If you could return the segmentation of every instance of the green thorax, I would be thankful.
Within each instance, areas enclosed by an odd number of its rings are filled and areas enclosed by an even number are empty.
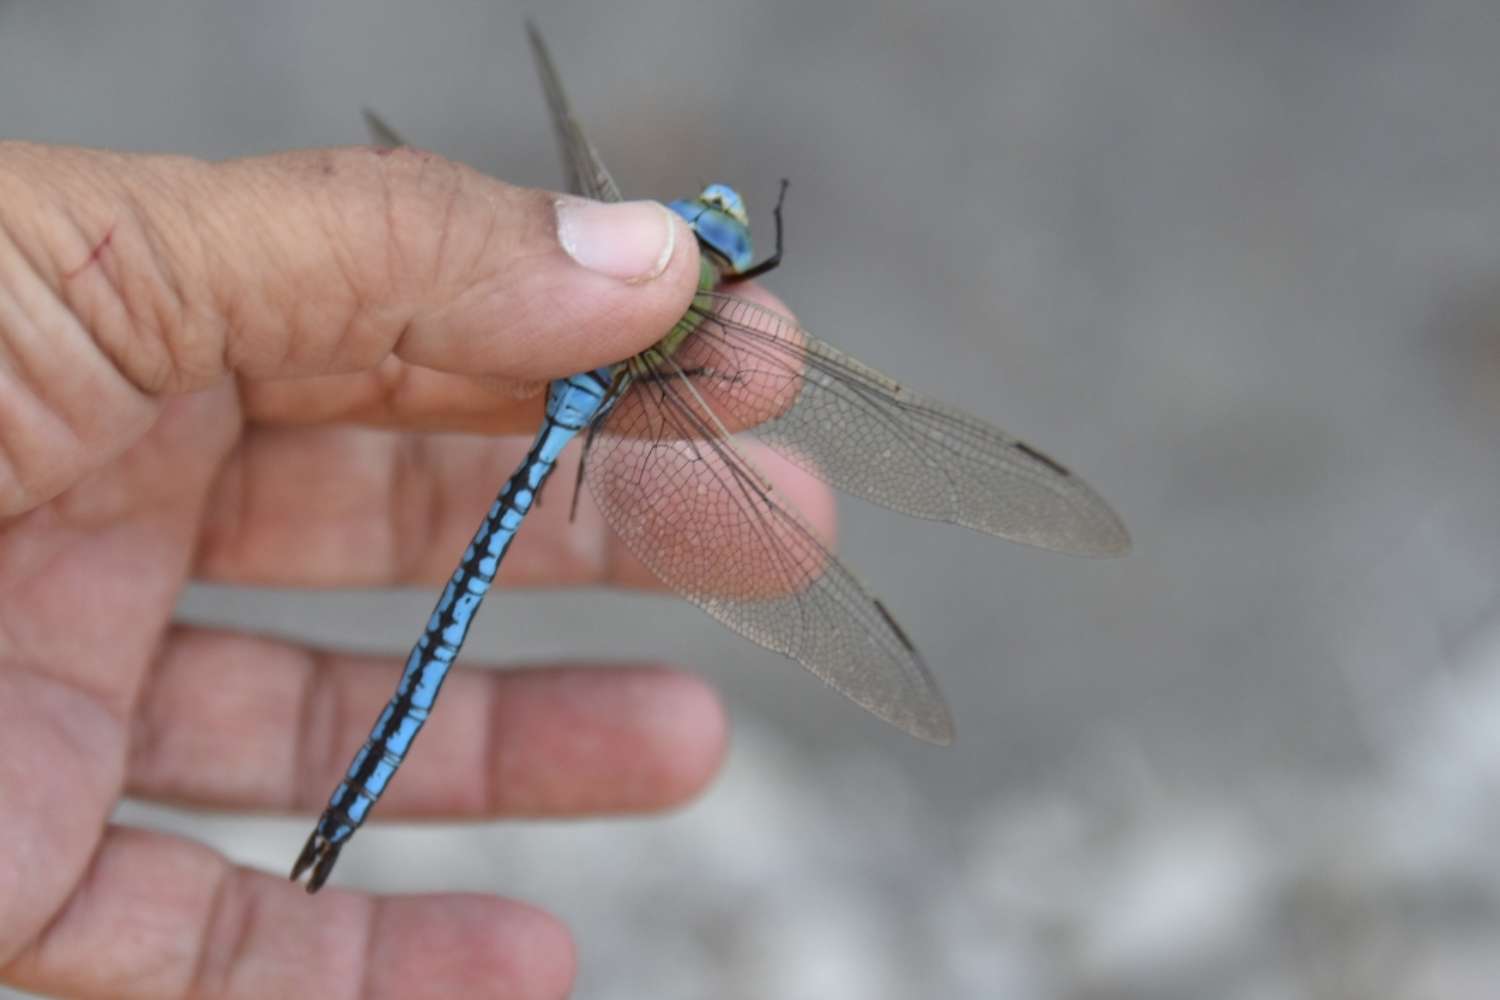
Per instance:
[[[714,310],[711,294],[725,275],[737,275],[750,266],[753,253],[748,222],[742,197],[728,185],[715,183],[709,185],[693,199],[682,199],[671,202],[669,208],[683,218],[692,229],[700,247],[700,274],[697,292],[690,307],[662,339],[632,360],[629,368],[638,375],[643,368],[652,368],[665,362]]]
[[[679,348],[689,335],[697,329],[706,315],[712,313],[714,307],[710,293],[716,289],[721,279],[721,270],[710,252],[705,251],[700,254],[700,273],[697,291],[689,308],[664,337],[637,357],[651,367],[662,362]]]

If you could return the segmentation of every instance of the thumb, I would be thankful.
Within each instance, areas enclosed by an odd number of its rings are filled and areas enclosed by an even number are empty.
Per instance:
[[[55,473],[60,465],[90,467],[143,431],[162,396],[204,388],[232,376],[253,380],[367,371],[392,355],[409,364],[451,373],[522,380],[551,378],[628,357],[662,336],[687,308],[697,281],[696,245],[684,223],[655,202],[602,205],[507,185],[425,151],[357,148],[295,152],[223,163],[0,142],[0,360],[0,445],[0,480],[15,476],[29,456]],[[60,426],[85,453],[63,463],[46,431]]]
[[[302,151],[223,163],[0,143],[0,219],[12,243],[0,269],[30,268],[32,275],[8,273],[6,285],[27,284],[23,310],[66,309],[123,376],[148,394],[188,391],[232,373],[252,378],[301,376],[362,370],[392,352],[412,363],[456,373],[534,378],[558,376],[630,355],[664,334],[687,307],[697,275],[694,241],[672,213],[653,202],[606,206],[515,187],[424,151],[355,149]]]

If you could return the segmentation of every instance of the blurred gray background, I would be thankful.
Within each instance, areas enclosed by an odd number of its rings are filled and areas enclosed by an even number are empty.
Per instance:
[[[1137,549],[1123,561],[1071,560],[845,503],[840,546],[920,644],[956,709],[960,742],[948,751],[920,746],[673,600],[603,593],[503,593],[486,608],[468,660],[662,656],[703,669],[724,689],[738,726],[734,762],[709,797],[676,816],[624,822],[368,830],[340,865],[341,879],[387,889],[476,888],[518,895],[562,913],[581,936],[580,997],[1480,997],[1500,993],[1500,963],[1485,945],[1500,931],[1500,667],[1496,441],[1500,425],[1500,13],[1492,1],[1271,3],[1216,0],[651,3],[557,3],[533,8],[590,134],[628,194],[671,199],[713,178],[738,185],[764,233],[778,177],[791,177],[785,266],[767,281],[820,336],[1059,455],[1112,501],[1133,531]],[[561,175],[521,27],[527,8],[497,0],[196,2],[0,0],[0,133],[7,137],[219,158],[365,140],[357,110],[374,105],[416,142],[517,183],[556,188]],[[187,595],[183,615],[402,654],[431,607],[429,592],[291,594],[212,588]],[[307,823],[191,816],[128,806],[126,816],[207,837],[247,862],[285,869]]]

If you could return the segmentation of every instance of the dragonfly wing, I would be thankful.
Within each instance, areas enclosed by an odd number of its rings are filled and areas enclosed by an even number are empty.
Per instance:
[[[373,109],[365,108],[362,113],[368,131],[371,137],[372,144],[383,149],[393,149],[411,145],[400,133],[395,130],[377,113]]]
[[[795,660],[856,703],[919,738],[942,745],[952,741],[953,722],[936,683],[908,639],[883,606],[775,493],[767,480],[718,429],[717,422],[685,375],[663,371],[637,379],[601,424],[588,453],[586,478],[603,514],[630,550],[670,587],[734,631]]]
[[[594,148],[584,134],[571,108],[546,45],[534,23],[527,19],[527,30],[538,72],[551,115],[567,177],[568,191],[601,201],[616,202],[623,200],[620,191]]]
[[[747,300],[715,292],[694,300],[700,324],[674,355],[674,361],[692,375],[693,384],[731,429],[746,429],[838,489],[906,514],[956,524],[1047,549],[1086,555],[1120,554],[1129,548],[1129,535],[1118,517],[1088,485],[1042,452],[976,418],[925,397],[811,336],[788,318]]]

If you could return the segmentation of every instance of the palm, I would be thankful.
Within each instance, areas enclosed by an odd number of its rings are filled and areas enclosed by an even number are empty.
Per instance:
[[[440,581],[522,448],[494,437],[535,426],[546,379],[639,352],[682,314],[699,270],[695,250],[661,206],[568,207],[586,261],[559,244],[555,197],[509,186],[423,152],[378,157],[370,149],[316,150],[217,164],[0,142],[0,473],[0,983],[78,997],[418,995],[556,997],[568,992],[573,946],[556,920],[523,904],[486,896],[371,897],[334,889],[313,900],[282,875],[240,869],[201,844],[108,823],[121,795],[207,808],[315,812],[400,668],[396,658],[346,655],[279,638],[172,625],[172,607],[189,578],[265,586],[348,587]],[[572,816],[666,808],[697,793],[717,769],[725,746],[722,709],[701,681],[655,664],[460,672],[442,715],[382,805],[383,817]],[[653,585],[587,514],[570,533],[565,503],[548,504],[506,565],[511,582]]]
[[[184,900],[184,868],[210,872],[216,885],[236,885],[240,894],[275,897],[306,923],[328,915],[280,878],[237,870],[209,851],[170,838],[108,825],[109,813],[123,794],[221,807],[314,811],[363,719],[383,697],[391,676],[354,661],[262,637],[189,629],[170,623],[175,601],[190,576],[255,583],[386,584],[439,578],[496,479],[521,445],[473,436],[402,434],[349,427],[266,427],[242,423],[243,402],[227,387],[169,400],[149,431],[117,458],[50,502],[0,527],[0,594],[4,594],[0,666],[0,793],[8,828],[0,851],[0,954],[23,956],[3,972],[24,984],[63,940],[85,947],[98,970],[130,966],[133,945],[95,923],[101,896],[136,910],[168,911],[196,933],[210,933],[224,891]],[[552,784],[475,790],[476,775],[455,776],[436,765],[472,756],[491,717],[461,715],[457,704],[391,794],[391,814],[557,814],[653,807],[681,797],[703,776],[679,774],[651,785],[621,783],[620,769],[652,762],[651,746],[603,747],[597,759],[563,762]],[[517,754],[545,755],[553,719],[535,705],[555,704],[567,672],[518,672],[499,680],[490,675],[457,676],[456,685],[506,684],[532,711],[507,723]],[[514,574],[534,579],[562,553],[536,547],[569,545],[557,531],[538,531],[519,549]],[[296,722],[333,716],[354,720],[350,730],[313,742],[330,756],[308,762],[291,749],[309,744]],[[575,549],[561,571],[565,580],[597,579],[608,565],[638,575],[614,554]],[[462,916],[450,903],[438,912],[434,896],[420,920],[429,933]],[[335,710],[302,702],[321,693],[355,707]],[[563,521],[567,505],[551,503],[541,517]],[[534,402],[517,401],[514,420],[522,424]],[[588,683],[626,683],[632,670]]]
[[[163,641],[173,604],[190,568],[204,504],[221,459],[232,449],[237,429],[229,396],[216,392],[172,400],[150,432],[117,459],[54,500],[0,527],[0,593],[4,593],[4,645],[0,657],[0,715],[0,756],[12,764],[0,776],[10,834],[0,855],[0,882],[29,891],[4,893],[10,909],[0,921],[0,953],[11,954],[39,933],[84,879],[112,808],[129,781],[128,756],[139,735],[141,694]]]

